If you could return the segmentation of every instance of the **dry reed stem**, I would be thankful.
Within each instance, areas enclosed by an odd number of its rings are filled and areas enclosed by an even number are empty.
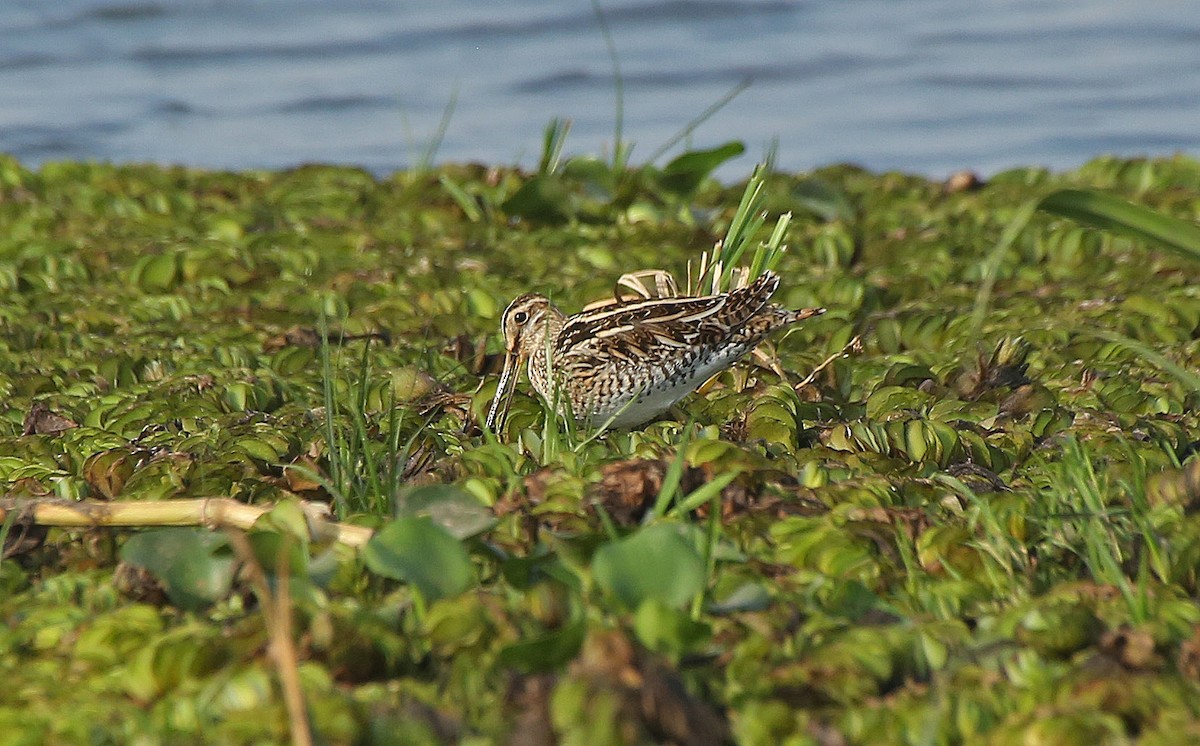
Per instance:
[[[272,593],[264,571],[243,531],[234,529],[227,532],[232,546],[241,563],[262,610],[269,639],[268,650],[278,674],[288,716],[292,743],[298,746],[312,746],[313,741],[298,671],[298,658],[292,634],[292,615],[288,558],[291,546],[290,536],[284,534],[278,550],[276,566],[277,592]]]
[[[856,335],[838,352],[830,356],[815,368],[810,373],[804,380],[794,386],[797,391],[812,383],[820,372],[827,367],[835,360],[852,352],[862,352],[862,347],[861,336]]]
[[[231,528],[247,530],[262,516],[270,511],[275,505],[260,506],[244,504],[230,498],[215,497],[156,501],[73,501],[58,499],[0,499],[0,523],[5,522],[13,511],[18,523],[23,521],[38,525],[62,527],[102,527],[201,526],[214,529]],[[330,521],[328,508],[324,504],[302,501],[300,505],[306,515],[313,540],[334,540],[352,547],[362,547],[374,534],[372,529]]]

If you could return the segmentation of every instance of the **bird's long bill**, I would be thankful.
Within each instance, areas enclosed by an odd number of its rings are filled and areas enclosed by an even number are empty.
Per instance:
[[[518,374],[522,360],[518,355],[512,352],[507,352],[501,376],[485,422],[485,428],[494,432],[502,426],[507,414],[519,375]]]

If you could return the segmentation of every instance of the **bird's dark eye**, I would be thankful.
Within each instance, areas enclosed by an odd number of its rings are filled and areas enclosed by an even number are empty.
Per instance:
[[[514,322],[518,324],[523,324],[527,322],[529,318],[528,312],[523,311],[519,311],[513,314],[513,318]]]

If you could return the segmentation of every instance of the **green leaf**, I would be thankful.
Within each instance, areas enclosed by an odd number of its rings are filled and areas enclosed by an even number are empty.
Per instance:
[[[397,500],[397,516],[428,516],[438,525],[456,538],[462,539],[477,535],[491,528],[496,522],[493,512],[472,495],[458,486],[446,484],[435,484],[418,487],[403,493]]]
[[[464,213],[465,217],[471,222],[480,222],[483,218],[483,213],[474,197],[467,192],[445,173],[438,176],[441,185]]]
[[[1049,213],[1068,218],[1088,226],[1117,233],[1156,244],[1186,258],[1200,261],[1200,225],[1165,215],[1107,193],[1091,190],[1066,189],[1054,192],[1041,200],[1037,208]]]
[[[708,150],[688,151],[669,162],[662,170],[659,181],[662,188],[682,197],[690,195],[723,163],[744,153],[745,145],[738,141],[732,141]]]
[[[726,615],[748,611],[760,611],[767,608],[771,605],[771,593],[765,585],[753,582],[746,582],[736,588],[722,599],[708,604],[705,608],[706,612],[713,615]]]
[[[255,529],[265,530],[273,529],[290,536],[295,543],[303,546],[307,545],[310,536],[309,527],[309,519],[299,501],[295,499],[285,499],[276,504],[270,511],[256,522]]]
[[[1010,248],[1027,225],[1033,213],[1037,209],[1038,203],[1031,199],[1022,204],[1014,213],[1002,232],[997,242],[989,252],[982,269],[983,278],[977,291],[972,317],[972,335],[978,334],[986,317],[1000,264]]]
[[[248,538],[256,560],[266,572],[272,575],[286,574],[292,577],[304,577],[308,574],[309,557],[307,544],[279,531],[267,530],[255,530],[250,532]]]
[[[791,188],[791,196],[802,207],[827,222],[841,220],[847,223],[853,223],[856,215],[853,207],[845,193],[822,180],[814,178],[805,178]]]
[[[501,207],[508,215],[551,223],[565,222],[572,213],[570,194],[562,179],[556,175],[538,175],[525,182],[514,194],[502,203]]]
[[[179,272],[179,261],[177,256],[171,253],[144,256],[131,269],[130,282],[146,292],[159,293],[168,291],[175,285]]]
[[[458,595],[468,589],[474,581],[474,571],[468,554],[460,541],[427,517],[403,517],[387,524],[377,532],[363,549],[363,558],[368,568],[379,575],[403,581],[415,587],[427,601]]]
[[[740,469],[734,469],[717,476],[699,487],[675,505],[671,511],[672,515],[685,515],[705,504],[721,493],[728,485],[742,473]]]
[[[564,145],[572,124],[570,119],[560,119],[556,117],[551,119],[543,133],[543,142],[542,155],[539,162],[538,173],[543,175],[553,173],[558,170],[559,161]]]
[[[561,175],[580,185],[585,195],[593,199],[602,200],[611,200],[617,183],[618,175],[613,172],[608,162],[592,156],[574,156],[564,162],[561,168]]]
[[[1174,362],[1156,350],[1136,340],[1108,330],[1080,327],[1076,330],[1083,334],[1103,339],[1125,348],[1139,355],[1151,364],[1171,374],[1183,385],[1194,392],[1200,392],[1200,375],[1193,371]]]
[[[585,637],[586,627],[584,619],[580,617],[551,632],[508,645],[501,650],[498,657],[500,663],[526,672],[551,670],[556,669],[576,656]]]
[[[225,596],[231,588],[234,562],[224,551],[228,544],[224,536],[195,528],[166,528],[133,535],[121,548],[121,557],[123,561],[146,570],[162,582],[166,592],[173,604],[187,610],[200,609]]]
[[[741,257],[753,237],[765,222],[765,214],[760,208],[765,198],[763,194],[769,170],[767,164],[758,164],[747,182],[737,209],[726,232],[718,259],[723,266],[718,289],[728,291],[732,273],[736,268]]]
[[[630,608],[637,608],[644,600],[655,600],[675,608],[684,608],[705,586],[705,564],[698,552],[680,536],[676,528],[668,523],[658,523],[643,528],[625,539],[609,543],[597,550],[592,563],[593,576],[599,585]]]
[[[712,631],[708,624],[692,620],[686,612],[667,606],[658,600],[648,599],[639,605],[635,614],[633,625],[634,631],[640,641],[653,651],[681,654],[694,649],[709,639]]]

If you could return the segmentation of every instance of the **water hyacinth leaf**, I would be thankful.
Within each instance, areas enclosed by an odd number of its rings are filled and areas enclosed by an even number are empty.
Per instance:
[[[313,363],[317,353],[310,347],[289,346],[280,350],[271,358],[270,366],[274,371],[283,376],[294,376],[308,369]]]
[[[577,595],[582,592],[582,583],[578,575],[565,565],[557,554],[542,554],[534,556],[510,556],[501,563],[500,569],[505,580],[515,588],[526,590],[538,583],[550,580],[556,581]]]
[[[422,633],[433,649],[435,654],[450,654],[478,644],[488,632],[492,621],[478,595],[469,594],[450,599],[446,599],[430,604],[422,622]]]
[[[647,599],[639,605],[634,615],[633,628],[639,640],[648,648],[659,652],[679,654],[695,649],[710,638],[712,631],[709,625],[691,619],[687,613],[655,599]]]
[[[551,632],[508,645],[500,651],[498,659],[501,664],[527,672],[545,671],[557,668],[576,656],[583,642],[586,631],[586,624],[584,618],[578,618]]]
[[[564,162],[561,168],[562,175],[579,183],[585,195],[593,199],[602,200],[608,200],[612,198],[616,183],[616,176],[608,162],[592,156],[581,155],[572,157]]]
[[[131,270],[130,277],[130,283],[148,293],[159,293],[168,291],[175,285],[179,272],[179,258],[174,254],[162,254],[145,256],[135,264]]]
[[[1042,210],[1096,228],[1147,241],[1170,250],[1181,256],[1194,260],[1200,260],[1200,225],[1159,213],[1146,207],[1129,202],[1116,196],[1095,190],[1077,189],[1065,189],[1054,192],[1042,199],[1038,206]]]
[[[418,590],[427,601],[454,596],[466,591],[474,581],[474,570],[467,552],[460,541],[428,517],[410,517],[400,518],[387,524],[376,533],[363,549],[363,558],[368,568],[377,574],[408,583]]]
[[[528,180],[513,195],[503,202],[501,206],[504,212],[512,216],[552,223],[565,222],[573,213],[570,193],[562,179],[556,175],[539,175]]]
[[[255,528],[269,531],[273,530],[289,535],[294,542],[301,544],[307,544],[310,536],[309,518],[298,500],[288,499],[280,502],[256,522]]]
[[[683,608],[704,588],[705,576],[704,561],[697,551],[680,536],[676,528],[668,523],[658,523],[643,528],[626,538],[606,544],[597,551],[592,562],[593,575],[598,585],[633,610],[646,600],[654,600],[675,608]]]
[[[216,670],[226,661],[223,646],[210,629],[197,622],[170,630],[149,640],[126,656],[120,681],[121,688],[132,697],[148,701],[183,683]]]
[[[496,318],[500,310],[493,295],[479,288],[473,288],[467,291],[466,299],[468,311],[474,316],[486,319],[492,319]]]
[[[981,329],[990,304],[999,269],[1006,255],[1028,224],[1039,203],[1032,199],[1027,201],[1017,208],[1001,233],[999,238],[991,249],[981,269],[982,277],[976,296],[972,317],[972,329],[975,334]]]
[[[146,570],[160,581],[173,604],[187,610],[200,609],[224,597],[231,589],[234,561],[227,551],[228,542],[223,536],[196,528],[166,528],[133,535],[123,546],[120,553],[122,561]]]
[[[855,219],[855,211],[849,200],[843,192],[822,179],[806,178],[794,185],[791,190],[791,197],[802,207],[827,222],[839,220],[849,223]]]
[[[719,600],[707,604],[705,608],[709,614],[718,615],[725,615],[748,611],[760,611],[769,607],[772,601],[770,592],[765,585],[753,582],[747,582],[739,586]]]
[[[293,537],[281,532],[265,530],[251,531],[248,538],[256,560],[265,571],[274,575],[287,575],[295,577],[304,577],[308,570],[309,557],[306,545],[298,541]]]
[[[895,414],[906,410],[921,411],[931,398],[928,394],[913,388],[898,386],[883,386],[874,391],[868,398],[866,404],[866,414],[868,418],[875,420],[885,419]]]
[[[732,141],[712,149],[685,152],[668,163],[661,172],[659,182],[664,189],[680,196],[690,195],[698,188],[705,178],[709,177],[721,164],[744,153],[745,145],[738,141]]]
[[[1177,364],[1156,350],[1139,341],[1108,330],[1081,328],[1077,330],[1081,333],[1100,338],[1130,350],[1156,366],[1171,374],[1183,385],[1194,392],[1200,392],[1200,375],[1191,370]]]
[[[88,625],[79,632],[73,648],[74,657],[80,661],[100,666],[112,666],[125,660],[136,651],[145,647],[149,641],[162,633],[163,619],[158,610],[152,606],[139,604],[103,613],[91,619]]]
[[[425,396],[433,390],[437,382],[427,373],[414,366],[403,366],[393,370],[391,374],[391,385],[392,393],[397,402],[408,402],[417,400]]]
[[[125,449],[114,449],[96,453],[89,457],[83,464],[83,476],[93,490],[109,500],[118,496],[135,470],[140,459]]]
[[[457,539],[464,539],[485,532],[495,524],[496,520],[492,511],[463,489],[452,484],[437,484],[418,487],[401,493],[396,500],[396,516],[427,516],[439,526]]]

